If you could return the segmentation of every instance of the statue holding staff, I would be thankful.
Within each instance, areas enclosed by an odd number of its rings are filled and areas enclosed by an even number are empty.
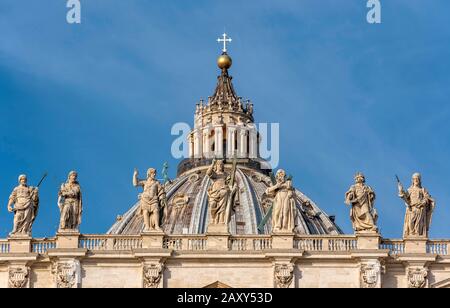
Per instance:
[[[7,207],[9,212],[14,213],[14,220],[13,229],[9,236],[31,236],[32,226],[36,218],[39,206],[39,187],[46,175],[42,179],[37,187],[28,186],[27,181],[27,175],[20,175],[18,179],[19,185],[15,187],[10,196]]]
[[[435,201],[431,196],[426,189],[422,187],[422,181],[420,173],[415,173],[412,177],[412,185],[406,192],[397,177],[398,185],[399,197],[404,200],[407,208],[405,213],[404,230],[404,237],[428,237],[428,234],[431,223],[432,216],[435,206]]]
[[[158,231],[162,231],[161,224],[162,224],[163,216],[162,210],[167,209],[166,204],[166,193],[164,188],[156,178],[156,169],[150,168],[147,172],[147,180],[138,180],[138,172],[136,168],[133,175],[133,185],[136,187],[140,186],[144,189],[143,193],[139,195],[140,205],[140,209],[139,214],[144,216],[144,232]]]
[[[229,224],[231,213],[234,207],[234,201],[237,190],[237,186],[235,182],[236,164],[236,159],[234,160],[233,167],[233,171],[231,175],[227,174],[224,169],[224,164],[223,160],[216,160],[214,159],[206,174],[212,181],[212,183],[208,190],[208,200],[210,212],[210,224],[215,225]]]

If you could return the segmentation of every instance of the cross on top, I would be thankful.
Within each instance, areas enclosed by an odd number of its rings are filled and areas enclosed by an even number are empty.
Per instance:
[[[217,42],[222,43],[223,41],[223,48],[222,50],[225,54],[227,51],[227,43],[232,42],[232,39],[225,33],[221,36],[224,38],[219,38],[218,37]]]

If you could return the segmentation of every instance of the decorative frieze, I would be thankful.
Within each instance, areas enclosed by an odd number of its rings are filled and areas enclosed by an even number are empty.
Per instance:
[[[150,264],[145,264],[143,267],[143,287],[146,288],[158,288],[160,285],[164,268],[164,265],[161,263],[154,263]]]
[[[381,279],[382,267],[379,261],[375,260],[377,261],[371,261],[362,263],[360,269],[361,288],[374,288],[381,287]]]
[[[286,264],[275,264],[274,274],[274,278],[275,286],[278,288],[289,288],[291,285],[293,280],[294,272],[294,266],[291,262]]]
[[[10,288],[14,288],[18,289],[25,288],[29,287],[29,278],[30,268],[27,266],[10,266],[9,269],[8,274],[9,272],[8,281],[8,287]]]
[[[410,267],[407,272],[408,286],[410,288],[418,288],[416,289],[428,287],[427,286],[427,282],[428,270],[426,267]]]
[[[77,260],[71,260],[69,261],[57,261],[53,263],[52,268],[52,274],[54,275],[55,287],[64,289],[73,288],[78,288],[80,280],[80,262]]]

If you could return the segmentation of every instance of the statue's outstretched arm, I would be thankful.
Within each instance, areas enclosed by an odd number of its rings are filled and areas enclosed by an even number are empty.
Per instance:
[[[134,187],[143,186],[143,181],[139,180],[138,177],[138,173],[137,169],[135,169],[133,175],[133,185]]]

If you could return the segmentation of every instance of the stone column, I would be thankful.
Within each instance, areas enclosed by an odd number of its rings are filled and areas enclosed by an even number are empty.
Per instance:
[[[236,136],[236,132],[237,128],[234,126],[229,125],[227,129],[227,158],[232,159],[234,156],[235,150]]]
[[[198,129],[194,131],[194,158],[198,158],[196,159],[202,158],[203,150],[202,143],[203,145],[202,132],[200,129]]]
[[[251,124],[250,126],[249,124],[249,158],[254,159],[256,159],[258,156],[258,144],[257,131],[255,126],[253,125],[255,124]]]
[[[243,158],[247,158],[248,156],[248,148],[247,141],[248,131],[246,128],[242,127],[239,131],[239,138],[240,140],[238,150],[239,148],[238,157]]]
[[[189,147],[189,157],[190,159],[194,158],[194,136],[192,132],[188,137]]]
[[[218,158],[223,158],[224,153],[223,144],[223,126],[221,125],[217,125],[219,126],[215,126],[215,157]]]
[[[211,130],[209,127],[205,127],[203,130],[203,156],[206,158],[210,158],[211,156],[211,151],[210,134]]]

